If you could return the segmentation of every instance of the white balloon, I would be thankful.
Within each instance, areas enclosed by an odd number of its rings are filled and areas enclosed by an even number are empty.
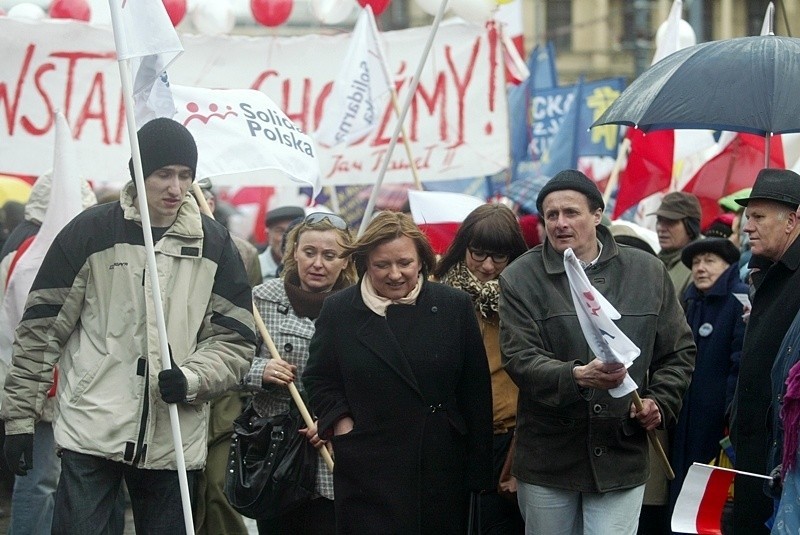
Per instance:
[[[206,35],[222,35],[230,33],[233,29],[235,24],[235,16],[232,8],[229,2],[225,0],[203,0],[197,2],[191,15],[192,22],[196,30],[200,33]]]
[[[465,20],[472,23],[482,25],[491,19],[498,6],[496,0],[451,0],[450,4],[454,13]]]
[[[15,5],[8,10],[7,15],[10,18],[37,20],[41,20],[47,17],[44,10],[36,4],[25,2]]]
[[[696,44],[696,35],[691,25],[686,20],[680,19],[678,26],[678,48],[679,50]],[[663,21],[657,30],[655,38],[656,46],[660,47],[665,37],[666,29],[668,21]]]
[[[311,9],[312,13],[317,20],[324,24],[338,24],[349,17],[356,5],[356,0],[311,0]]]
[[[415,0],[417,5],[421,10],[430,15],[434,16],[437,14],[441,4],[443,0]],[[448,11],[452,6],[453,2],[448,3]]]

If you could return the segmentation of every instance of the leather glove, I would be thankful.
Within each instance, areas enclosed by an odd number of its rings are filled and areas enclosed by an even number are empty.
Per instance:
[[[188,385],[185,375],[177,365],[170,354],[171,369],[167,370],[163,370],[159,373],[158,378],[159,389],[162,399],[167,403],[178,403],[186,400]]]
[[[33,467],[32,456],[33,458],[33,434],[24,434],[6,435],[4,443],[4,454],[8,466],[16,475],[25,476]]]
[[[775,498],[780,499],[782,491],[782,464],[779,464],[771,471],[769,475],[772,479],[767,482],[768,489],[771,496]]]

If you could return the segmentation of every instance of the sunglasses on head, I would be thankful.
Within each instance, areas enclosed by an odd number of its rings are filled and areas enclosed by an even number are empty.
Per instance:
[[[344,219],[337,215],[332,213],[316,212],[306,216],[303,222],[309,225],[319,224],[326,220],[334,227],[340,230],[348,230],[348,224]]]

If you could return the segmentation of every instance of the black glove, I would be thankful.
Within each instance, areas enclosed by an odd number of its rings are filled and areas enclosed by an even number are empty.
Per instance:
[[[167,370],[163,370],[158,374],[159,389],[162,399],[167,403],[178,403],[186,400],[188,385],[185,375],[175,363],[170,354],[171,369]]]
[[[779,464],[771,471],[769,475],[772,479],[767,482],[767,486],[769,490],[769,494],[774,498],[780,499],[782,491],[782,464]]]
[[[24,476],[33,468],[32,456],[33,458],[33,434],[26,433],[24,434],[6,435],[4,443],[4,455],[9,468],[17,475]]]

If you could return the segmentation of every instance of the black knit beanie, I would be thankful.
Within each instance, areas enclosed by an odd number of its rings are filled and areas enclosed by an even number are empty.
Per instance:
[[[185,165],[191,169],[193,180],[195,176],[198,156],[196,143],[191,133],[181,124],[169,118],[157,118],[150,121],[140,128],[137,134],[141,155],[143,175],[145,179],[158,169],[171,165]],[[132,157],[129,161],[129,168],[132,179],[134,176]]]
[[[590,201],[592,201],[602,209],[604,209],[604,204],[602,196],[595,183],[583,173],[576,170],[568,169],[560,172],[550,179],[540,191],[537,198],[536,203],[537,210],[541,216],[543,202],[547,195],[553,192],[563,190],[573,190],[585,194]]]

